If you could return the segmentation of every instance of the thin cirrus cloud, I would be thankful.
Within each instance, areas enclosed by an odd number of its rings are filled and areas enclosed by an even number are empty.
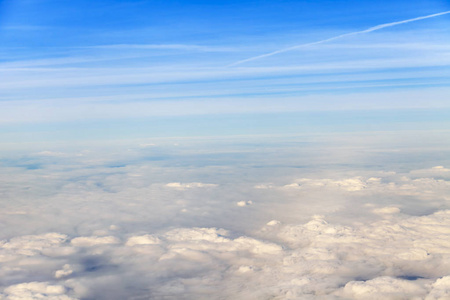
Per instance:
[[[424,16],[409,19],[400,21],[382,24],[374,26],[364,30],[352,32],[336,36],[326,39],[310,43],[302,44],[285,48],[268,53],[256,56],[235,62],[229,65],[230,67],[239,65],[248,62],[264,58],[294,50],[298,49],[312,46],[338,40],[342,38],[360,34],[368,33],[372,32],[386,28],[408,23],[436,17],[448,14],[450,13],[449,11],[442,12]]]
[[[115,53],[88,53],[84,56],[76,56],[54,57],[30,60],[15,60],[5,61],[0,64],[0,68],[14,69],[17,68],[27,68],[51,66],[66,65],[75,65],[85,63],[92,63],[106,61],[114,61],[130,59],[138,59],[144,57],[148,52],[144,53],[135,51],[135,52],[127,54]],[[82,49],[99,50],[165,50],[171,50],[185,52],[237,52],[239,48],[202,45],[178,44],[108,44],[106,45],[83,46],[73,47],[62,47],[62,50],[78,50]]]
[[[191,51],[212,52],[224,52],[237,51],[237,49],[230,47],[219,47],[198,45],[180,44],[110,44],[108,45],[100,45],[81,47],[79,48],[115,49],[133,49],[156,50],[180,50]]]
[[[87,62],[91,60],[75,59],[61,59],[15,63],[17,69],[4,68],[1,72],[11,74],[8,78],[0,84],[4,90],[15,89],[21,89],[28,87],[75,86],[114,85],[120,84],[129,85],[134,84],[195,81],[206,81],[211,82],[216,80],[237,78],[242,79],[264,75],[272,77],[276,75],[326,74],[347,71],[381,70],[385,68],[412,68],[448,66],[450,62],[450,57],[436,55],[432,55],[420,61],[417,56],[398,59],[370,59],[350,60],[313,64],[306,64],[297,66],[287,67],[239,68],[240,69],[204,67],[178,67],[174,65],[161,67],[123,68],[119,67],[101,68],[58,68],[42,70],[38,69],[26,69],[26,67],[39,66],[47,64],[65,64],[77,62]],[[103,57],[98,60],[108,60]],[[89,71],[88,76],[85,71]],[[94,58],[90,61],[98,59]]]
[[[103,44],[84,42],[93,46],[69,46],[52,49],[47,53],[40,53],[34,60],[19,53],[16,60],[7,60],[0,64],[0,72],[4,79],[0,84],[3,94],[2,122],[13,122],[77,120],[83,115],[86,119],[127,118],[136,116],[181,115],[229,113],[276,112],[302,110],[325,110],[337,108],[414,108],[427,106],[416,95],[428,95],[430,107],[446,107],[445,99],[447,82],[446,69],[450,64],[450,56],[446,55],[448,46],[437,31],[436,35],[427,36],[425,31],[395,33],[390,32],[381,36],[371,36],[368,42],[363,39],[349,43],[328,43],[324,40],[309,45],[303,56],[295,59],[295,64],[281,64],[274,66],[252,66],[242,65],[238,68],[223,67],[229,62],[245,53],[253,54],[256,49],[268,49],[267,41],[249,45],[223,42],[211,46],[211,40],[182,41],[186,43],[169,40],[165,43],[142,43],[133,39]],[[443,15],[447,12],[375,26],[365,30],[353,32],[345,35],[354,35]],[[376,99],[382,92],[384,99],[391,99],[392,106],[386,105],[387,101]]]

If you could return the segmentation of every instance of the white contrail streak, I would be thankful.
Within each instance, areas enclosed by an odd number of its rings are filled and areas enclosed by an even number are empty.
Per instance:
[[[435,17],[443,15],[450,13],[450,11],[445,11],[438,13],[414,18],[400,21],[382,24],[365,29],[365,30],[348,33],[336,36],[326,39],[304,44],[297,45],[285,48],[268,53],[256,56],[246,59],[238,61],[229,65],[230,67],[242,64],[246,62],[252,61],[282,53],[297,49],[333,41],[344,37],[376,31],[385,28],[399,25],[401,24],[413,22],[421,20]]]

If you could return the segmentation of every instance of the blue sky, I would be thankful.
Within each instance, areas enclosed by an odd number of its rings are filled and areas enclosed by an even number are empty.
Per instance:
[[[0,134],[4,140],[17,141],[30,138],[46,140],[81,138],[107,138],[131,135],[150,136],[245,134],[279,134],[328,130],[357,131],[364,130],[449,129],[446,118],[450,119],[450,13],[310,45],[251,60],[255,57],[300,45],[313,43],[349,33],[360,32],[372,27],[450,11],[450,4],[446,1],[306,1],[56,1],[47,0],[30,1],[0,1],[0,75],[2,79],[0,83]],[[397,120],[391,115],[402,115]]]

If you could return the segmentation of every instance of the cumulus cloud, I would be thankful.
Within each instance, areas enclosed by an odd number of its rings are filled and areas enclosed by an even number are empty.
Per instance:
[[[160,240],[156,237],[151,235],[146,234],[148,235],[137,236],[133,236],[128,239],[126,243],[126,246],[147,245],[149,245],[160,244]]]
[[[46,282],[32,282],[28,283],[24,283],[11,286],[8,287],[4,290],[6,299],[17,300],[21,299],[26,300],[42,299],[57,300],[75,300],[78,298],[73,298],[66,295],[65,296],[66,288],[60,285],[51,285]]]
[[[437,279],[431,286],[431,291],[426,298],[427,300],[444,299],[450,298],[450,276],[444,276],[444,277]]]
[[[81,247],[89,247],[98,245],[117,244],[121,241],[117,238],[113,236],[109,236],[101,237],[94,236],[92,237],[78,237],[72,240],[71,242],[74,246]]]
[[[65,264],[61,270],[57,270],[55,273],[55,278],[57,278],[57,279],[71,275],[74,272],[69,264]]]
[[[427,294],[427,290],[418,282],[413,282],[406,280],[399,279],[386,276],[382,276],[371,280],[363,281],[354,281],[347,283],[343,289],[343,295],[350,298],[357,299],[368,299],[366,298],[375,299],[422,299]]]
[[[316,156],[317,151],[300,148],[268,155],[276,167],[261,165],[269,158],[259,153],[250,155],[246,146],[237,156],[235,146],[218,153],[218,148],[203,147],[206,153],[192,158],[198,146],[183,145],[183,141],[154,142],[158,147],[140,147],[153,142],[137,141],[136,146],[110,155],[77,149],[84,155],[66,155],[62,149],[53,150],[57,155],[33,150],[33,155],[1,163],[3,184],[0,189],[2,200],[0,254],[0,299],[215,299],[315,299],[320,298],[343,299],[444,299],[450,295],[450,242],[449,178],[445,163],[436,163],[434,156],[415,167],[392,164],[399,153],[388,148],[383,168],[367,168],[365,157],[357,168],[356,152],[348,154],[348,149],[330,158],[328,154]],[[342,156],[354,163],[343,170]],[[314,162],[314,167],[291,168],[292,164],[302,166]],[[367,151],[371,161],[380,153]],[[316,165],[326,166],[320,171]]]
[[[364,177],[362,176],[338,179],[322,178],[318,179],[306,178],[302,178],[298,179],[294,182],[276,186],[276,185],[259,184],[253,187],[256,189],[274,189],[295,190],[307,192],[322,191],[349,192],[361,195],[365,194],[367,195],[380,194],[404,196],[414,196],[423,199],[429,200],[439,198],[450,200],[446,192],[450,190],[450,176],[445,167],[433,167],[433,168],[422,170],[414,170],[410,172],[409,176],[394,174],[388,172],[384,174],[376,174],[382,176],[376,177]]]
[[[414,177],[426,177],[437,178],[435,177],[441,178],[450,179],[450,169],[443,166],[433,166],[435,167],[425,169],[413,170],[409,173]]]
[[[367,185],[379,181],[379,178],[371,178],[364,180],[358,176],[354,178],[348,178],[340,180],[324,179],[319,179],[313,180],[315,179],[304,178],[300,179],[295,183],[284,185],[284,188],[313,188],[332,187],[339,188],[348,191],[358,191],[363,189],[367,187]]]
[[[67,240],[67,236],[63,234],[55,233],[47,233],[42,235],[31,235],[19,237],[15,237],[8,241],[4,241],[0,242],[0,247],[4,250],[13,252],[17,254],[31,256],[37,253],[47,252],[48,251],[56,246],[60,245]]]
[[[400,212],[400,209],[398,207],[392,206],[387,206],[389,207],[385,207],[377,208],[373,209],[373,212],[377,214],[396,214]]]
[[[250,205],[254,204],[252,203],[254,202],[250,200],[248,201],[240,201],[236,203],[237,206],[242,207]]]
[[[450,224],[450,209],[422,217],[408,217],[400,216],[371,223],[346,226],[327,222],[323,216],[314,216],[309,222],[302,224],[283,224],[275,219],[269,222],[253,236],[236,236],[228,230],[215,228],[175,228],[164,232],[130,236],[124,243],[119,237],[76,237],[69,241],[64,235],[52,234],[35,236],[17,237],[2,243],[2,252],[18,246],[18,241],[28,249],[33,249],[38,251],[10,253],[16,257],[34,257],[35,270],[41,268],[41,276],[45,281],[14,284],[4,288],[3,295],[8,299],[38,299],[44,295],[50,299],[76,299],[74,297],[85,297],[96,284],[103,284],[104,276],[115,269],[121,270],[111,281],[140,277],[143,281],[138,283],[140,290],[146,290],[140,296],[159,297],[166,296],[196,299],[200,293],[213,297],[218,291],[231,297],[254,299],[272,297],[293,299],[322,296],[341,296],[347,299],[410,299],[414,298],[439,299],[449,295],[450,283],[447,273],[450,268],[450,244],[448,240]],[[54,273],[46,275],[48,253],[41,250],[48,247],[55,248],[73,247],[73,251],[64,251],[65,255],[59,258]],[[30,268],[20,258],[13,263],[7,259],[7,267]],[[87,253],[80,253],[79,246],[92,248]],[[84,268],[74,268],[71,264],[85,264]],[[98,252],[101,247],[109,247],[107,252]],[[120,293],[127,293],[126,287],[121,287]]]
[[[166,187],[178,189],[181,189],[200,188],[214,187],[218,185],[216,184],[209,184],[197,182],[188,183],[172,182],[167,184],[166,183]]]

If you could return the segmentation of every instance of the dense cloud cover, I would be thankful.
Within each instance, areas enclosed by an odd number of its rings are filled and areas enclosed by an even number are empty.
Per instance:
[[[450,299],[450,174],[447,145],[401,149],[393,142],[374,145],[379,137],[372,137],[361,144],[340,140],[324,144],[321,139],[295,144],[298,138],[257,141],[232,140],[209,142],[164,142],[114,148],[108,155],[103,149],[72,151],[30,150],[19,155],[9,153],[2,162],[0,262],[0,299],[328,299]]]
[[[330,224],[320,216],[315,216],[309,223],[294,225],[271,221],[261,229],[261,239],[244,236],[233,237],[227,230],[214,228],[177,228],[157,234],[150,233],[125,237],[111,236],[84,236],[71,239],[59,233],[16,237],[1,243],[2,278],[9,278],[10,283],[26,279],[31,281],[7,286],[3,293],[6,299],[39,299],[44,296],[53,299],[125,298],[180,299],[210,298],[267,299],[274,297],[293,299],[321,296],[350,299],[358,299],[366,297],[381,299],[448,299],[450,295],[450,243],[448,237],[450,233],[450,209],[421,217],[406,217],[396,216],[380,221],[352,227]]]

